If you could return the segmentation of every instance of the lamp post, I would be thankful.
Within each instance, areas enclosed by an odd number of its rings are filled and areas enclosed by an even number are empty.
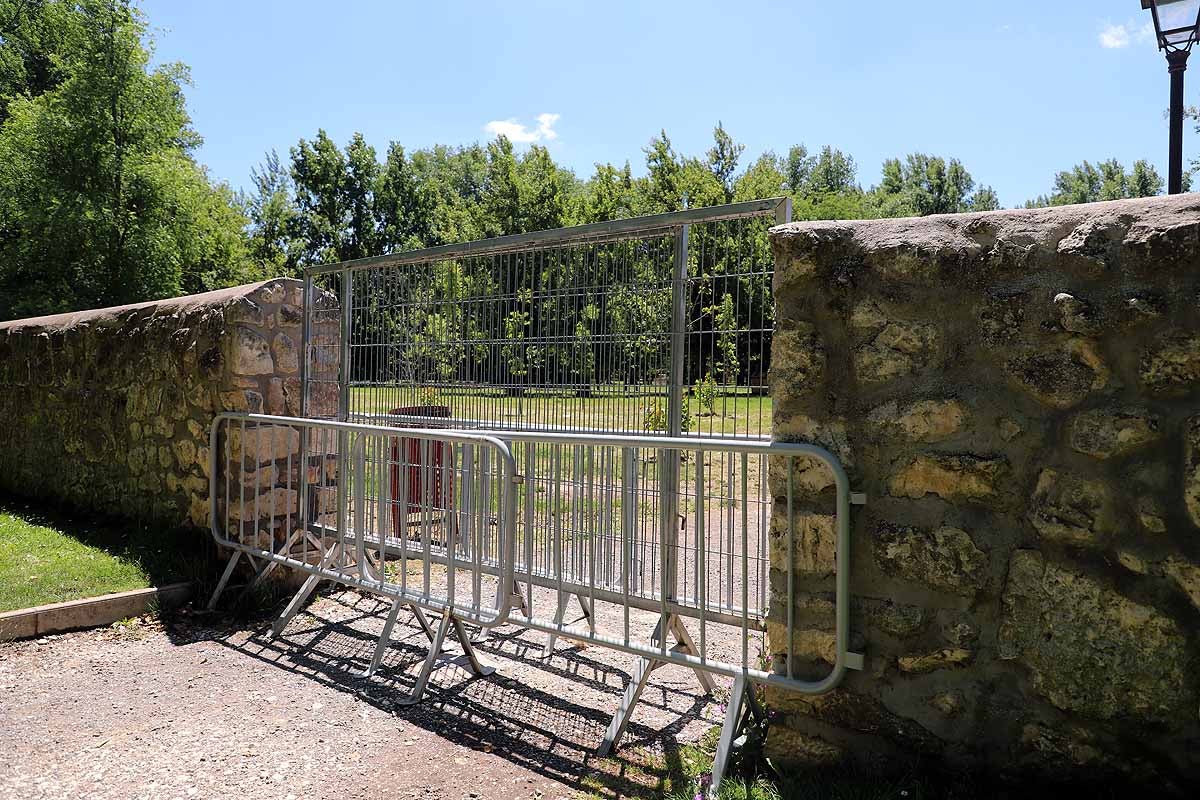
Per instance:
[[[1183,128],[1183,98],[1184,74],[1191,49],[1200,35],[1200,0],[1141,0],[1141,7],[1151,11],[1159,48],[1166,53],[1171,84],[1168,182],[1168,194],[1179,194],[1182,190],[1183,159],[1182,152]]]

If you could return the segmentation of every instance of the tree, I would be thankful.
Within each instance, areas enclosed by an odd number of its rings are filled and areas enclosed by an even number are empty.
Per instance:
[[[346,149],[346,167],[344,192],[346,196],[347,232],[339,260],[351,260],[378,254],[379,237],[376,210],[376,188],[381,170],[374,148],[366,143],[361,133],[356,131]]]
[[[789,150],[785,165],[783,169],[788,187],[794,193],[798,193],[808,186],[811,173],[816,159],[809,155],[807,148],[802,144],[792,146]]]
[[[298,236],[305,244],[300,260],[302,266],[342,261],[346,242],[349,199],[347,195],[348,181],[346,160],[341,151],[321,128],[312,143],[302,139],[291,150],[291,178],[294,185]]]
[[[68,9],[64,4],[45,0],[0,0],[0,125],[7,117],[7,106],[18,97],[31,99],[39,96],[59,85],[65,77],[61,64],[56,61],[55,54],[61,51],[68,26],[66,22]]]
[[[389,146],[376,191],[376,210],[378,217],[380,247],[387,251],[416,249],[432,243],[432,218],[436,203],[435,190],[431,180],[422,180],[414,164],[407,158],[403,146],[393,141]]]
[[[1162,193],[1164,188],[1164,181],[1153,166],[1142,158],[1134,163],[1133,168],[1126,183],[1130,197],[1146,197],[1155,196]]]
[[[576,215],[578,223],[587,223],[633,217],[636,201],[630,166],[627,161],[622,169],[618,169],[611,164],[596,164],[596,170],[592,178],[583,185]]]
[[[517,164],[511,141],[506,137],[501,135],[487,145],[487,165],[483,187],[482,208],[485,216],[487,235],[492,236],[514,234],[522,231],[520,188],[517,175]]]
[[[183,65],[167,64],[150,71],[145,24],[137,11],[122,0],[80,0],[72,3],[35,3],[24,6],[29,14],[43,14],[34,25],[53,25],[53,34],[38,41],[52,44],[53,80],[9,94],[0,133],[0,315],[8,317],[131,302],[214,288],[257,277],[244,244],[246,216],[227,186],[213,186],[191,155],[201,140],[191,128],[181,89],[189,78]]]
[[[567,208],[568,188],[565,184],[564,177],[545,147],[533,144],[519,163],[518,174],[519,226],[521,231],[534,231],[563,227],[567,220]]]
[[[713,132],[714,144],[706,153],[707,166],[724,190],[724,203],[732,202],[735,191],[735,176],[739,160],[745,149],[744,145],[733,141],[719,121]]]
[[[683,209],[683,193],[681,185],[682,166],[677,158],[664,129],[657,138],[652,139],[649,146],[644,150],[648,174],[639,184],[641,191],[641,213],[663,213]]]
[[[1068,205],[1135,197],[1145,197],[1160,194],[1163,188],[1163,181],[1153,166],[1143,159],[1135,162],[1131,171],[1126,172],[1122,164],[1115,159],[1109,159],[1094,166],[1086,160],[1068,170],[1057,173],[1054,180],[1054,191],[1048,196],[1042,195],[1026,204],[1028,207]]]
[[[974,178],[960,161],[919,153],[908,154],[902,163],[899,159],[887,159],[883,164],[880,183],[870,193],[876,215],[883,217],[956,213],[980,210],[993,210],[999,207],[998,199],[992,187],[982,187],[976,192]]]
[[[295,238],[298,220],[298,215],[291,193],[291,178],[288,169],[281,164],[278,154],[273,150],[266,154],[264,162],[251,171],[253,192],[243,198],[252,230],[248,243],[251,256],[262,265],[266,273],[274,275],[295,275],[303,243]]]
[[[823,147],[821,153],[814,161],[803,185],[794,189],[802,195],[818,195],[846,193],[854,189],[857,167],[853,158],[828,145]]]

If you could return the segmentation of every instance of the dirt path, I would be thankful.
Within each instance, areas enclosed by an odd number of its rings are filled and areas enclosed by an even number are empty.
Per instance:
[[[601,760],[593,755],[636,660],[598,647],[582,650],[564,642],[549,661],[540,658],[541,637],[515,628],[499,628],[480,650],[499,670],[489,678],[473,678],[454,666],[434,672],[432,692],[415,708],[396,705],[410,688],[427,640],[403,613],[381,673],[368,682],[350,672],[367,664],[386,609],[374,599],[343,591],[319,599],[274,642],[265,635],[266,622],[235,626],[187,616],[129,631],[105,629],[0,645],[0,798],[418,798],[556,798],[595,794],[605,798],[657,796],[679,745],[697,740],[719,720],[719,704],[701,695],[691,672],[670,667],[655,672],[617,758]]]

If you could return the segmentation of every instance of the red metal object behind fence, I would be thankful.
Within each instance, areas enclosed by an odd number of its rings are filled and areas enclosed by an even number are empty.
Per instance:
[[[401,537],[406,534],[408,514],[431,508],[448,511],[449,501],[454,491],[453,471],[444,469],[445,443],[404,437],[393,438],[391,460],[391,479],[392,513],[395,536]],[[450,406],[426,406],[394,408],[389,415],[401,416],[449,418],[451,414]],[[401,469],[405,472],[407,507],[402,510],[398,499],[401,495]],[[449,427],[449,423],[422,422],[409,427],[432,428]],[[423,448],[429,463],[423,461]]]

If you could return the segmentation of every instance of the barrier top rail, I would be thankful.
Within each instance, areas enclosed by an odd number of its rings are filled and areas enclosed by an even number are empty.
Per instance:
[[[430,247],[393,254],[365,258],[305,268],[306,277],[332,273],[410,264],[439,259],[467,256],[475,257],[547,245],[592,241],[704,222],[715,222],[774,213],[779,220],[789,215],[790,197],[778,197],[730,204],[559,228]]]

